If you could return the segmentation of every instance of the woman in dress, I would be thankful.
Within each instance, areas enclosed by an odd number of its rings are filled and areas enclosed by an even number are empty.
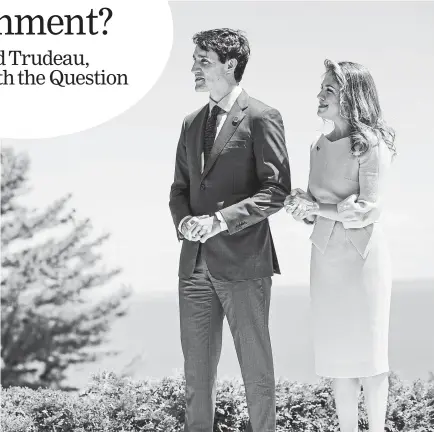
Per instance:
[[[309,182],[307,192],[296,188],[286,200],[285,209],[297,220],[313,223],[310,278],[310,287],[316,374],[332,378],[334,394],[341,432],[356,432],[358,428],[358,397],[362,383],[366,403],[370,432],[384,432],[388,393],[388,336],[391,283],[391,272],[389,254],[379,221],[387,171],[396,151],[394,144],[395,133],[383,120],[375,84],[368,70],[358,63],[325,60],[326,70],[319,95],[318,115],[334,124],[333,132],[322,136],[311,145]]]

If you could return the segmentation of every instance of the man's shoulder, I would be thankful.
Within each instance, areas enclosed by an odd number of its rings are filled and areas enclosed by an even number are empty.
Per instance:
[[[253,97],[249,96],[248,109],[249,107],[249,114],[253,117],[261,117],[267,114],[276,114],[280,115],[279,110],[267,104],[260,100]]]
[[[205,105],[201,107],[192,112],[185,116],[184,121],[187,127],[191,124],[194,120],[202,111],[202,110],[206,109],[206,105]]]

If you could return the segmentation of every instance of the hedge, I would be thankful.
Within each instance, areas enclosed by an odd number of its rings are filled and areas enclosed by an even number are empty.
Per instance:
[[[48,389],[33,390],[25,387],[2,388],[1,407],[2,411],[1,430],[7,432],[113,432],[148,431],[179,432],[183,430],[184,412],[184,380],[182,376],[171,377],[156,381],[151,380],[137,381],[108,372],[92,376],[90,382],[81,393],[71,393]],[[276,384],[277,432],[287,431],[300,432],[329,432],[339,430],[330,380],[322,380],[315,384],[304,384],[282,380]],[[396,374],[390,373],[390,389],[386,427],[386,432],[434,432],[434,382],[417,381],[405,383]],[[248,419],[244,389],[241,380],[218,381],[218,388],[214,432],[243,431]],[[368,431],[367,417],[363,404],[363,393],[360,395],[359,431]]]

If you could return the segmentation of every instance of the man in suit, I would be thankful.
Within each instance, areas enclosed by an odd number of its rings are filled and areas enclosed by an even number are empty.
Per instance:
[[[197,33],[193,38],[195,45],[193,71],[196,91],[209,91],[209,103],[185,118],[177,149],[174,180],[170,193],[170,208],[179,239],[183,239],[179,270],[179,297],[181,341],[185,361],[186,399],[185,432],[212,432],[214,419],[217,367],[221,351],[223,317],[227,317],[234,341],[245,387],[250,421],[247,430],[258,432],[275,432],[275,391],[274,370],[268,323],[270,302],[271,276],[280,272],[267,217],[280,210],[291,189],[289,165],[281,116],[278,111],[249,96],[239,85],[250,54],[248,40],[241,32],[228,29],[216,29]]]

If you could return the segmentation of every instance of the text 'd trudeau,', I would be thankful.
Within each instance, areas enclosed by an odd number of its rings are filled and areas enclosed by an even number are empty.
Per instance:
[[[173,41],[173,26],[170,8],[166,0],[101,0],[95,3],[84,0],[45,0],[39,3],[32,0],[21,0],[17,2],[5,2],[0,11],[0,107],[0,138],[47,138],[81,131],[103,123],[127,110],[146,94],[159,79],[168,61]]]

